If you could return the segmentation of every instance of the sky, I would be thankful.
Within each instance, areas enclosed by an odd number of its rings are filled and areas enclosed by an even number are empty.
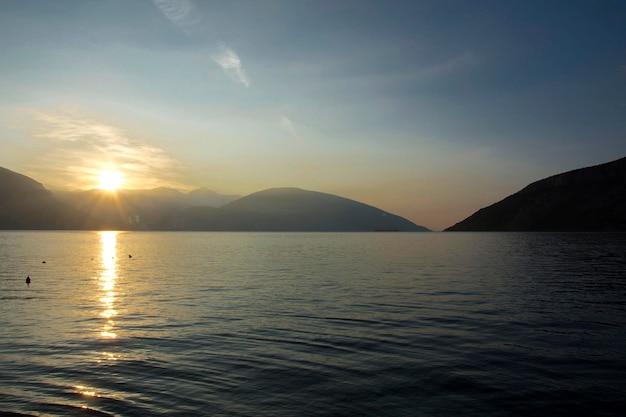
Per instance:
[[[28,175],[51,189],[95,189],[101,171],[120,172],[124,188],[143,189],[165,186],[185,190],[205,187],[220,193],[244,195],[272,187],[295,187],[334,194],[376,206],[434,230],[441,230],[546,176],[626,157],[626,2],[619,0],[518,1],[493,0],[0,0],[0,166]]]

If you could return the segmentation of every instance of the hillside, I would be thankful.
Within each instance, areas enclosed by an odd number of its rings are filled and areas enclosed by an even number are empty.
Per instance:
[[[234,201],[218,209],[212,210],[206,209],[203,215],[199,215],[198,209],[193,209],[195,223],[181,224],[182,228],[196,228],[206,230],[260,231],[371,231],[382,230],[405,231],[428,231],[428,229],[417,225],[403,218],[386,212],[382,210],[356,201],[329,194],[292,188],[275,188],[258,192]],[[187,220],[192,219],[191,211],[187,211]]]
[[[53,196],[51,192],[45,189],[43,185],[24,175],[0,167],[0,229],[54,229],[58,227],[62,207]]]
[[[616,161],[563,173],[532,183],[520,191],[488,207],[481,209],[466,219],[445,230],[448,231],[626,231],[626,157]]]

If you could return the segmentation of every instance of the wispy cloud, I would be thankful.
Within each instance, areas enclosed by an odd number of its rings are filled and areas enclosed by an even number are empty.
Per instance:
[[[220,43],[218,53],[212,57],[213,59],[233,81],[243,84],[248,88],[250,85],[250,80],[242,67],[241,61],[238,55],[224,43]]]
[[[295,128],[291,120],[287,117],[283,115],[282,117],[281,115],[280,121],[282,128],[293,136],[296,137],[298,136]]]
[[[189,35],[198,36],[205,36],[210,43],[209,48],[217,51],[210,56],[233,81],[242,84],[247,87],[251,85],[251,80],[243,69],[242,62],[238,54],[223,41],[218,41],[212,40],[213,36],[206,36],[209,32],[208,27],[201,14],[194,4],[191,0],[153,0],[154,4],[158,7],[162,14]]]
[[[478,57],[473,51],[467,51],[441,62],[437,63],[428,67],[424,68],[420,71],[420,75],[426,77],[436,77],[445,75],[476,65],[478,62]]]
[[[178,188],[190,188],[180,180],[188,168],[181,162],[162,149],[139,139],[133,138],[131,134],[111,124],[102,122],[75,109],[47,111],[29,109],[25,111],[31,118],[31,136],[42,141],[41,152],[36,158],[36,165],[32,168],[42,173],[43,177],[58,178],[56,186],[72,188],[90,188],[97,185],[100,172],[104,170],[119,170],[126,179],[125,186],[129,188],[152,188],[162,186]]]
[[[163,15],[189,34],[197,34],[202,21],[201,15],[200,14],[192,1],[188,0],[153,0],[154,4],[159,8]]]

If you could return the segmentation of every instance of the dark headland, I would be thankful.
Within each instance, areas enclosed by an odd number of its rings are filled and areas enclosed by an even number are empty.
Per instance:
[[[464,220],[445,230],[448,231],[626,231],[626,157],[611,162],[555,175],[533,183],[516,193],[490,206],[480,210]]]
[[[0,168],[0,229],[7,230],[33,229],[42,230],[188,230],[211,231],[388,231],[430,231],[406,219],[369,205],[345,198],[329,194],[292,188],[277,188],[261,191],[244,197],[219,194],[206,189],[197,190],[187,193],[172,189],[160,188],[149,190],[119,190],[114,193],[97,190],[69,192],[54,192],[47,189],[40,183],[32,179],[4,168]]]

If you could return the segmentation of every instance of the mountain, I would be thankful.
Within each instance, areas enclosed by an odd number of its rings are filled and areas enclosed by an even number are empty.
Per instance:
[[[43,185],[24,175],[0,167],[0,229],[54,229],[58,227],[58,221],[62,212],[62,208],[50,191],[46,190]]]
[[[177,227],[184,229],[216,230],[231,231],[373,231],[377,230],[406,231],[429,231],[425,227],[419,226],[403,218],[386,212],[382,210],[356,201],[329,194],[292,188],[273,188],[246,196],[217,209],[199,208],[187,209]]]
[[[86,229],[95,229],[170,230],[176,228],[175,221],[177,214],[185,209],[199,205],[211,205],[217,207],[238,198],[237,196],[224,195],[216,193],[207,189],[200,189],[185,193],[175,189],[161,187],[148,190],[119,190],[115,193],[105,192],[101,190],[93,190],[57,193],[58,199],[72,209],[75,224],[69,228]]]
[[[91,230],[109,229],[124,230],[209,230],[232,231],[370,231],[374,230],[423,231],[429,230],[405,219],[368,205],[334,195],[291,188],[270,189],[241,198],[237,196],[219,194],[207,189],[201,189],[186,193],[167,188],[160,188],[149,190],[120,190],[114,193],[98,190],[66,192],[50,192],[42,184],[22,175],[0,167],[0,229],[46,229]]]
[[[448,231],[626,231],[626,157],[615,161],[595,166],[575,170],[550,177],[531,184],[520,191],[488,207],[481,209],[466,219],[445,230]]]
[[[201,206],[220,207],[242,197],[237,195],[228,195],[220,194],[206,188],[200,188],[189,192],[184,196],[184,200],[188,206]]]

